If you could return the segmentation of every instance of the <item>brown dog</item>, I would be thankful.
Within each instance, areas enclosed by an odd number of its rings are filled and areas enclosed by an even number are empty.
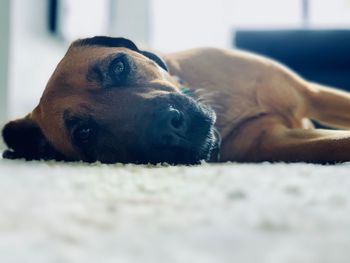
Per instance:
[[[95,37],[74,42],[50,79],[38,106],[24,118],[10,122],[3,128],[3,137],[9,149],[2,155],[7,158],[44,159],[97,161],[109,163],[119,162],[146,163],[162,162],[192,164],[201,160],[232,161],[279,161],[334,162],[350,160],[350,131],[312,129],[311,118],[331,126],[346,129],[350,127],[350,94],[308,82],[274,61],[244,52],[211,48],[203,48],[165,55],[161,58],[150,52],[139,50],[132,41],[121,38]],[[192,96],[180,92],[183,86],[190,87]],[[218,131],[222,139],[220,151]],[[221,159],[217,158],[219,149]]]

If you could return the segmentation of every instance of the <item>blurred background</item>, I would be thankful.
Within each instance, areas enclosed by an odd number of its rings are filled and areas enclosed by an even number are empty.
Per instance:
[[[0,0],[0,121],[21,116],[31,111],[36,105],[48,79],[70,43],[77,38],[99,35],[124,36],[130,38],[139,45],[165,52],[170,52],[198,46],[210,46],[245,49],[277,59],[308,79],[345,89],[350,87],[350,0],[175,0],[10,0]]]

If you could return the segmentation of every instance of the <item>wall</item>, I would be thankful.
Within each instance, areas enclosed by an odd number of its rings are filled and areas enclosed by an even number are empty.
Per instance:
[[[46,27],[47,23],[47,7],[48,1],[38,0],[11,0],[12,7],[11,20],[11,48],[10,57],[9,102],[9,118],[21,117],[31,111],[37,104],[48,79],[59,61],[66,51],[67,44],[51,36],[48,32]]]
[[[151,21],[151,43],[152,47],[164,51],[175,51],[194,47],[205,46],[210,46],[229,47],[231,40],[231,26],[227,23],[225,15],[225,0],[179,0],[175,1],[171,0],[152,0]]]
[[[4,122],[7,117],[7,112],[8,84],[8,59],[9,39],[10,15],[9,17],[10,9],[10,0],[2,0],[0,3],[0,34],[1,38],[0,45],[0,126]]]
[[[111,8],[110,12],[111,22],[111,27],[110,31],[112,36],[122,36],[131,39],[140,45],[147,45],[150,40],[150,27],[151,19],[150,15],[151,7],[151,0],[111,0]]]

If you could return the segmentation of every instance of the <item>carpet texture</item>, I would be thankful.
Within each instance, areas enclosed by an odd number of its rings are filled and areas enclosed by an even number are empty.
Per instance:
[[[269,263],[348,263],[350,256],[350,164],[323,166],[307,164],[237,164],[233,163],[187,167],[177,167],[89,164],[79,163],[37,162],[13,161],[0,159],[0,262],[8,263],[111,262],[125,263],[134,262],[171,263],[175,262],[200,263],[252,262]]]

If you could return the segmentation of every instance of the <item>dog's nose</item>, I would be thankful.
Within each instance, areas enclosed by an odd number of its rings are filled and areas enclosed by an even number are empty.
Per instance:
[[[184,139],[186,129],[186,125],[183,113],[175,108],[170,107],[170,108],[160,111],[157,127],[154,127],[158,138],[159,144],[167,146],[179,146]]]
[[[180,129],[183,127],[184,121],[183,115],[180,111],[173,108],[170,108],[169,110],[164,113],[167,115],[167,116],[169,128],[174,130],[175,131]]]

